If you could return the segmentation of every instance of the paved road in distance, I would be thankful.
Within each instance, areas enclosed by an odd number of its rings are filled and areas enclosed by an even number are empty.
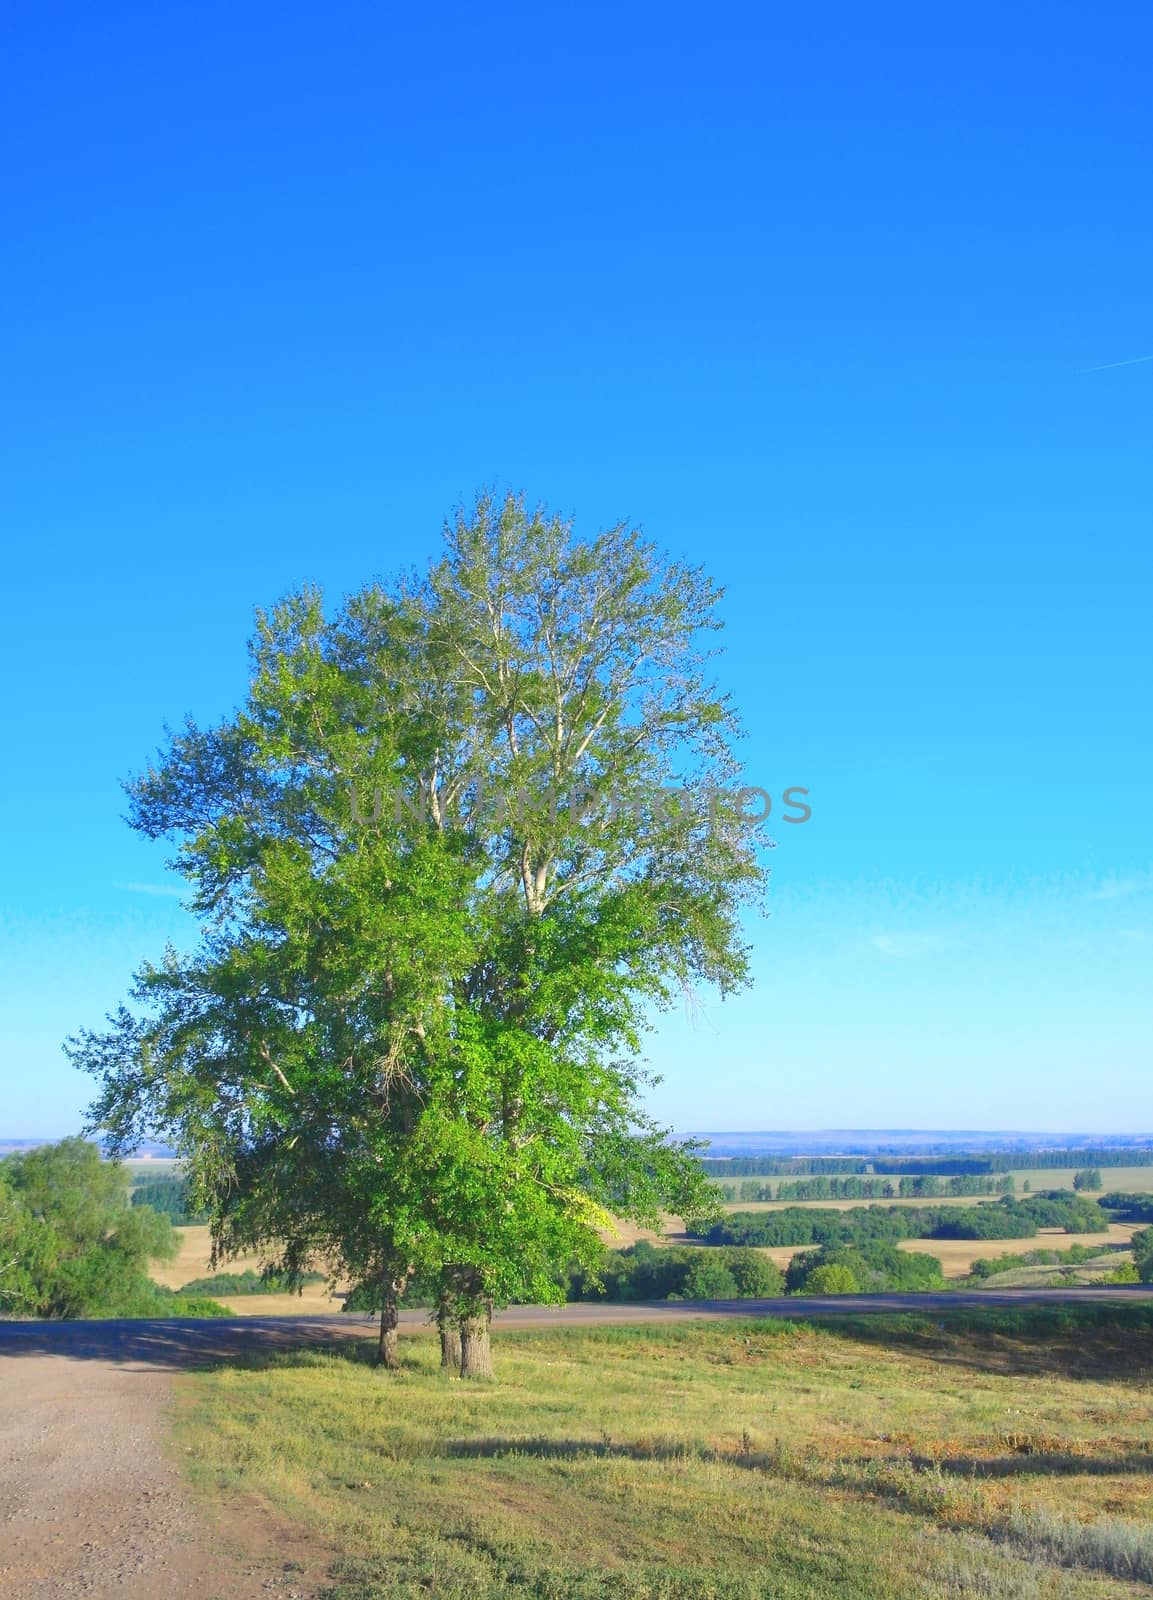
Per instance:
[[[110,1321],[0,1321],[0,1359],[42,1354],[119,1362],[139,1367],[176,1369],[203,1365],[241,1355],[295,1348],[349,1337],[363,1338],[373,1333],[373,1319],[350,1313],[327,1316],[234,1317],[214,1319],[150,1319]],[[563,1328],[729,1318],[801,1320],[907,1312],[934,1313],[985,1308],[998,1309],[1051,1305],[1153,1304],[1153,1286],[851,1295],[726,1301],[642,1303],[579,1302],[560,1306],[511,1307],[495,1317],[495,1330]],[[427,1311],[413,1310],[401,1312],[402,1325],[410,1331],[432,1331]]]

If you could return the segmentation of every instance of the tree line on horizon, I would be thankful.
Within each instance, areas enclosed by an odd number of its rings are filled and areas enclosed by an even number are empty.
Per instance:
[[[1108,1233],[1109,1216],[1099,1204],[1064,1190],[963,1207],[906,1207],[874,1205],[843,1210],[791,1207],[769,1212],[732,1212],[713,1222],[689,1230],[709,1244],[770,1247],[878,1240],[896,1244],[900,1239],[985,1239],[1034,1237],[1043,1228],[1059,1228],[1068,1233]]]
[[[745,1177],[864,1176],[936,1175],[941,1177],[1006,1173],[1023,1170],[1092,1169],[1153,1166],[1153,1148],[1108,1147],[1100,1148],[976,1152],[947,1156],[905,1157],[794,1157],[754,1156],[725,1158],[701,1156],[701,1165],[706,1174],[714,1180]]]

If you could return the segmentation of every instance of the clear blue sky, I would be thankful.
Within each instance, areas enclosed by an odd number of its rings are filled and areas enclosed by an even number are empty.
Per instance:
[[[58,5],[9,10],[0,90],[6,158],[0,241],[5,270],[0,504],[6,529],[4,875],[0,960],[0,1133],[57,1134],[75,1128],[90,1088],[61,1058],[60,1040],[116,1004],[137,961],[193,934],[163,861],[123,825],[119,780],[146,762],[168,721],[221,716],[242,696],[252,608],[311,578],[333,595],[434,552],[443,516],[485,484],[517,487],[593,529],[628,516],[674,552],[703,561],[727,588],[725,679],[745,711],[752,781],[811,788],[813,821],[777,830],[771,919],[755,925],[757,985],[746,997],[666,1019],[653,1041],[657,1110],[679,1127],[1153,1127],[1153,880],[1150,661],[1153,344],[1149,7],[1142,4],[782,6],[341,4]]]

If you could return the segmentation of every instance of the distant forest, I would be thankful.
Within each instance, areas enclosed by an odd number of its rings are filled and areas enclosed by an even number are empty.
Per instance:
[[[715,1222],[689,1231],[713,1245],[769,1247],[877,1242],[896,1243],[903,1239],[1007,1239],[1035,1237],[1041,1228],[1062,1229],[1069,1233],[1108,1233],[1109,1215],[1096,1203],[1078,1196],[1052,1193],[1017,1200],[1010,1198],[966,1208],[873,1206],[842,1211],[787,1207],[775,1212],[732,1212]]]

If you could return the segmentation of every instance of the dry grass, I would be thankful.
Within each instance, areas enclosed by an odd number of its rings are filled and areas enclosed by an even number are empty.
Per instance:
[[[1153,1555],[1153,1318],[1139,1310],[931,1320],[912,1318],[822,1328],[758,1323],[497,1334],[497,1382],[462,1386],[435,1370],[436,1343],[424,1334],[405,1338],[406,1369],[390,1378],[357,1359],[357,1348],[281,1356],[202,1377],[181,1441],[199,1479],[227,1496],[260,1495],[291,1516],[341,1557],[335,1600],[409,1600],[431,1592],[455,1600],[514,1595],[530,1600],[932,1600],[984,1596],[1013,1600],[1137,1596]]]
[[[1138,1224],[1111,1224],[1108,1237],[1098,1234],[1065,1234],[1057,1230],[1043,1230],[1035,1238],[1022,1240],[902,1240],[899,1248],[934,1256],[941,1261],[946,1279],[966,1277],[974,1260],[1007,1252],[1018,1253],[1038,1248],[1067,1249],[1075,1244],[1095,1245],[1128,1243]],[[325,1284],[308,1285],[301,1294],[229,1296],[223,1293],[213,1296],[236,1314],[258,1316],[329,1313],[341,1310],[341,1300],[330,1295]],[[210,1240],[207,1226],[179,1227],[180,1251],[173,1263],[155,1264],[150,1275],[163,1286],[178,1289],[191,1280],[209,1276]],[[606,1236],[613,1248],[622,1248],[642,1237],[658,1244],[701,1244],[673,1231],[661,1235],[621,1223],[618,1237]],[[784,1270],[797,1252],[810,1246],[765,1247],[760,1251]],[[261,1258],[253,1254],[220,1267],[224,1273],[260,1269]],[[998,1277],[991,1286],[1010,1287],[1009,1282]],[[1110,1265],[1117,1266],[1123,1258],[1118,1256]]]
[[[255,1316],[306,1314],[325,1314],[340,1311],[342,1302],[329,1294],[325,1283],[307,1285],[300,1294],[280,1294],[231,1296],[224,1292],[211,1295],[236,1315]],[[179,1253],[173,1262],[154,1264],[150,1271],[151,1278],[165,1287],[176,1289],[193,1280],[210,1276],[209,1260],[211,1248],[208,1226],[189,1226],[175,1229],[179,1239]],[[263,1258],[252,1254],[224,1264],[217,1270],[229,1273],[260,1270]]]
[[[944,1240],[922,1239],[900,1241],[898,1248],[935,1257],[941,1261],[945,1277],[951,1279],[967,1276],[974,1260],[1006,1254],[1020,1254],[1039,1249],[1066,1250],[1077,1244],[1102,1248],[1106,1245],[1128,1244],[1138,1224],[1110,1224],[1109,1234],[1067,1234],[1060,1230],[1044,1229],[1032,1238],[991,1240]],[[1126,1257],[1118,1255],[1110,1264],[1117,1267]],[[1009,1286],[998,1277],[991,1286]]]

